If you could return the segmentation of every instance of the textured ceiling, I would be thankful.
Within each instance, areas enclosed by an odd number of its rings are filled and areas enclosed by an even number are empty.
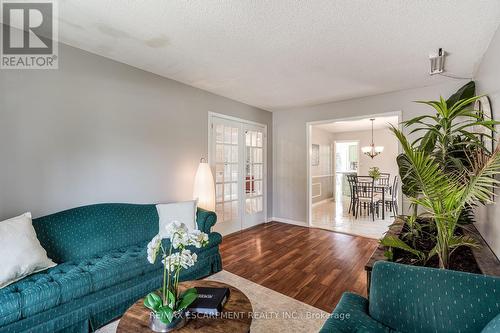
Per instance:
[[[500,22],[500,0],[394,0],[376,1],[354,0],[272,0],[167,1],[163,0],[68,0],[59,2],[60,18],[60,38],[62,42],[214,93],[269,110],[273,110],[345,99],[434,84],[449,79],[429,76],[428,54],[442,46],[449,54],[445,68],[457,75],[471,77]]]
[[[329,132],[337,133],[358,131],[371,130],[371,122],[369,117],[364,119],[355,120],[347,121],[340,121],[329,123],[314,125],[315,128],[319,128],[325,130]],[[374,122],[373,126],[375,130],[380,129],[389,128],[390,125],[398,126],[398,116],[389,116],[387,117],[374,117]]]

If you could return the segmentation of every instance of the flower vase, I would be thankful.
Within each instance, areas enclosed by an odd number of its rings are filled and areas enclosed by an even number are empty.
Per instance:
[[[161,321],[159,315],[151,311],[149,319],[149,326],[152,331],[157,332],[170,332],[181,328],[185,326],[187,322],[187,316],[186,311],[183,311],[175,313],[171,323],[167,324]]]

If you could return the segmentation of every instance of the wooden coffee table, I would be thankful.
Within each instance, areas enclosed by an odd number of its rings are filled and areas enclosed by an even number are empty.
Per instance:
[[[226,284],[214,281],[198,280],[196,281],[187,281],[179,284],[181,291],[193,287],[226,287],[230,289],[230,296],[224,307],[221,316],[210,318],[200,318],[190,319],[184,327],[175,331],[180,333],[189,332],[214,332],[249,333],[252,319],[251,314],[253,310],[251,303],[246,295],[236,288]],[[143,305],[144,297],[132,305],[126,312],[120,320],[117,329],[117,333],[131,333],[152,332],[148,327],[150,310]]]

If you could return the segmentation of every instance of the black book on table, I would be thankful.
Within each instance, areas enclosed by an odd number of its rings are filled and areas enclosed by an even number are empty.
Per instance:
[[[221,313],[224,305],[227,301],[229,297],[230,292],[229,288],[220,288],[200,287],[196,287],[198,295],[197,299],[186,309],[190,312],[194,313],[210,315],[217,315]]]

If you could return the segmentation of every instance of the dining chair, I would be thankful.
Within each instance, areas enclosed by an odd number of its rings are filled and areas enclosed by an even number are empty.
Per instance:
[[[350,199],[348,213],[351,213],[351,210],[353,214],[355,217],[356,205],[357,201],[355,187],[356,189],[356,181],[357,175],[353,174],[347,174],[347,179],[349,187],[350,195]]]
[[[368,215],[372,214],[372,219],[375,220],[376,207],[378,212],[378,206],[379,198],[378,194],[374,191],[374,179],[369,176],[357,176],[356,179],[355,191],[356,193],[356,206],[355,217],[357,218],[359,214],[359,210],[363,207],[365,211],[368,209]]]
[[[370,183],[374,181],[373,177],[369,176],[357,176],[357,181],[361,183]]]
[[[399,181],[398,176],[395,176],[394,179],[393,183],[389,189],[390,191],[390,197],[387,197],[383,203],[381,199],[377,203],[382,206],[382,209],[388,208],[390,212],[394,212],[394,216],[397,216],[398,210],[398,191]]]
[[[390,184],[390,173],[380,173],[380,177],[378,178],[377,183],[382,186],[389,186]]]

